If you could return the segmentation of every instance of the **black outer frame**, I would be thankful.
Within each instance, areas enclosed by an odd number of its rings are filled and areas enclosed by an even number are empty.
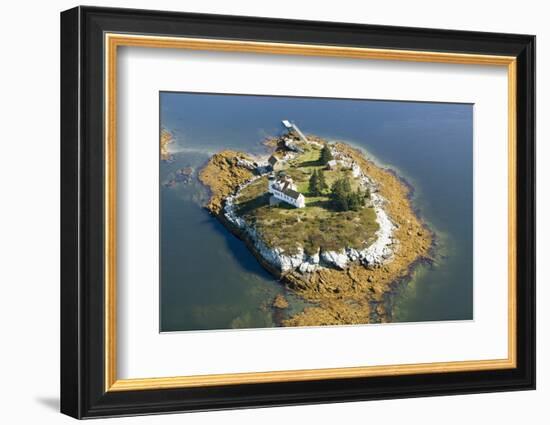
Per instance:
[[[78,7],[61,13],[61,412],[76,418],[84,418],[283,405],[288,405],[535,389],[535,36],[381,26],[123,9]],[[103,36],[105,32],[114,32],[362,47],[517,56],[517,321],[517,369],[489,371],[442,373],[297,382],[252,384],[198,388],[113,392],[104,392],[104,149],[103,145],[104,129],[104,53]]]

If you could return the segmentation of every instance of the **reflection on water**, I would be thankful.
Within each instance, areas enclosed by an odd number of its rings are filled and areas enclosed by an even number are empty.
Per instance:
[[[400,283],[385,301],[394,321],[463,320],[472,318],[472,242],[472,105],[364,101],[161,93],[161,125],[174,133],[177,142],[170,147],[175,153],[173,162],[160,164],[161,183],[169,181],[178,169],[190,166],[195,171],[188,183],[161,188],[161,273],[161,331],[268,327],[277,326],[285,315],[291,315],[302,310],[306,303],[286,291],[279,282],[263,269],[245,246],[202,208],[209,194],[196,178],[197,172],[213,153],[223,149],[240,150],[258,154],[265,152],[261,142],[264,137],[280,134],[283,130],[279,120],[288,118],[297,122],[304,131],[334,140],[345,140],[368,151],[383,163],[392,166],[414,186],[414,206],[437,233],[436,264],[416,266],[411,280]],[[271,307],[272,300],[280,292],[289,300],[290,308],[282,312]]]

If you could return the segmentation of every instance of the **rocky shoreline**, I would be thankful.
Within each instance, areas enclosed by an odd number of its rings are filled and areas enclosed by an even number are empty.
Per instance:
[[[170,162],[173,158],[171,153],[169,149],[169,144],[173,144],[174,140],[172,135],[167,129],[161,129],[160,146],[160,160],[164,162]]]
[[[339,251],[325,251],[309,255],[300,250],[296,254],[288,255],[278,248],[266,246],[253,227],[235,213],[235,200],[241,190],[262,176],[262,164],[248,155],[238,152],[224,151],[214,155],[200,173],[198,178],[211,190],[211,196],[206,208],[214,215],[234,234],[243,240],[262,265],[290,289],[316,306],[307,308],[302,312],[283,321],[284,326],[306,326],[370,323],[374,320],[383,322],[389,319],[382,302],[384,295],[393,289],[393,283],[407,278],[412,272],[416,264],[430,258],[434,235],[420,219],[414,210],[411,201],[411,187],[392,171],[378,166],[359,151],[344,143],[335,143],[331,148],[335,157],[350,168],[363,187],[371,192],[371,205],[374,209],[379,227],[374,241],[362,249],[344,248]],[[324,143],[323,139],[315,138]]]

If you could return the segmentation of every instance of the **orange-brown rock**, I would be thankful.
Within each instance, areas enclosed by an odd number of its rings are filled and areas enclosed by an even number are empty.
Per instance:
[[[274,299],[272,305],[274,307],[280,309],[285,309],[289,307],[289,303],[288,302],[284,296],[280,294],[278,294]]]
[[[169,151],[168,146],[169,144],[173,143],[173,137],[171,133],[167,130],[162,128],[161,132],[160,143],[160,159],[164,161],[169,161],[172,157],[172,156]]]
[[[248,168],[237,166],[238,157],[250,160],[246,155],[235,151],[225,150],[212,156],[206,165],[200,172],[199,177],[200,181],[210,189],[211,196],[206,207],[211,212],[216,215],[222,211],[224,199],[235,191],[238,186],[251,179],[254,174]]]

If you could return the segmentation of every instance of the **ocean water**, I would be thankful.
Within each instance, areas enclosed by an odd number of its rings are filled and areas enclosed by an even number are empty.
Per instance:
[[[362,149],[378,163],[393,169],[414,187],[413,204],[421,216],[436,233],[436,264],[418,266],[412,278],[399,284],[384,300],[393,322],[473,320],[473,106],[468,104],[228,95],[161,92],[160,97],[160,125],[173,133],[175,141],[171,146],[175,160],[160,164],[160,184],[170,181],[178,169],[191,166],[195,171],[188,184],[178,184],[171,187],[161,186],[160,195],[161,233],[159,242],[161,255],[160,305],[161,331],[176,331],[253,328],[278,326],[285,316],[301,311],[308,304],[284,290],[280,283],[262,268],[242,242],[232,235],[202,207],[208,198],[208,192],[195,177],[212,154],[223,149],[239,150],[251,153],[266,153],[261,141],[266,137],[283,134],[282,118],[292,120],[307,134],[314,134],[333,141],[344,141]],[[290,301],[290,309],[283,313],[270,308],[273,297],[282,292]]]

